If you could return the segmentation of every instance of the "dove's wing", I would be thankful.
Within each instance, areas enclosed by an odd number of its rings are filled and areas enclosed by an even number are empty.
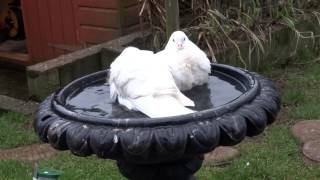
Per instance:
[[[190,51],[191,54],[193,54],[200,69],[204,71],[209,74],[211,71],[211,66],[210,61],[207,56],[205,52],[201,50],[198,46],[191,41],[189,40],[187,40],[187,47]]]
[[[193,111],[183,106],[194,106],[193,101],[183,95],[176,86],[167,65],[157,60],[151,51],[145,51],[130,47],[124,50],[115,60],[111,65],[109,82],[110,84],[110,97],[113,99],[118,98],[119,103],[125,106],[129,109],[138,110],[151,117],[161,117],[191,113]]]

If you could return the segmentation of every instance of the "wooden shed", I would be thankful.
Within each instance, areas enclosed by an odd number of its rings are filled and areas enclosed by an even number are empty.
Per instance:
[[[7,57],[3,58],[0,52],[0,59],[7,59],[21,64],[28,65],[33,64],[54,58],[60,55],[95,44],[102,43],[134,31],[139,30],[139,5],[137,0],[21,0],[21,7],[24,24],[26,43],[26,53],[10,53],[6,53]]]

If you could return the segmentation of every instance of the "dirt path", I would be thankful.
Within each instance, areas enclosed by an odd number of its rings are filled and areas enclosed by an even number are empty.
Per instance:
[[[5,149],[1,150],[0,148],[0,160],[24,160],[33,161],[41,159],[48,158],[57,154],[59,152],[58,151],[53,149],[49,144],[32,144],[34,145],[23,146],[11,149]]]

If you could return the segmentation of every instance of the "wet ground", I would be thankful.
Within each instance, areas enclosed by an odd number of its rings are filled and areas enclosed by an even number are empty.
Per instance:
[[[16,98],[18,99],[27,100],[28,98],[28,89],[26,76],[24,70],[16,69],[9,68],[0,66],[0,95],[3,95]]]

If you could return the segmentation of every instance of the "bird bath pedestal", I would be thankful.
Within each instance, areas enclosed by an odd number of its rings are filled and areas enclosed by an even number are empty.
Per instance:
[[[72,82],[59,91],[49,96],[40,105],[34,123],[35,130],[40,137],[42,141],[50,143],[53,147],[59,150],[70,150],[74,155],[83,156],[95,154],[100,158],[105,158],[117,160],[117,164],[121,173],[126,177],[132,180],[147,180],[151,179],[176,180],[194,179],[193,174],[200,169],[203,159],[203,154],[211,151],[220,145],[231,146],[241,142],[245,136],[253,136],[262,132],[266,126],[274,121],[280,109],[280,97],[272,82],[257,74],[241,69],[225,65],[212,65],[212,73],[208,84],[200,87],[196,87],[189,91],[184,93],[195,102],[196,113],[185,115],[162,118],[148,118],[138,112],[129,112],[117,104],[111,104],[109,97],[109,88],[106,82],[107,70],[85,76]]]

